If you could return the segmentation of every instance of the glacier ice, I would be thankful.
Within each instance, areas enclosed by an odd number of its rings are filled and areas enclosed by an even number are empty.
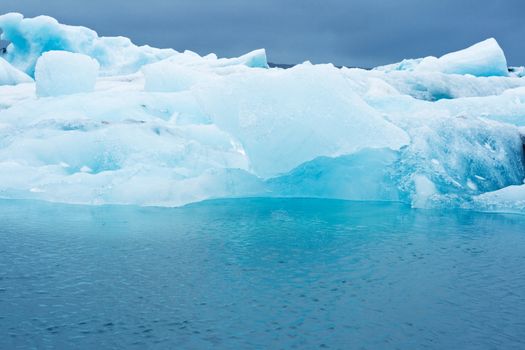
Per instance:
[[[38,59],[42,54],[48,51],[58,50],[84,54],[96,59],[99,63],[101,75],[106,76],[135,73],[145,65],[172,58],[187,65],[200,64],[212,65],[216,67],[225,67],[235,65],[244,65],[250,67],[268,67],[265,50],[257,50],[237,58],[227,59],[219,59],[213,54],[202,57],[190,51],[179,53],[172,49],[159,49],[148,46],[136,46],[126,37],[99,37],[95,31],[84,27],[63,25],[53,18],[46,16],[40,16],[33,18],[26,18],[22,15],[17,13],[10,13],[0,16],[0,27],[3,32],[0,38],[11,43],[7,48],[6,58],[14,66],[32,76],[34,75],[35,66]]]
[[[145,83],[144,90],[150,92],[177,92],[189,90],[193,86],[201,81],[205,81],[214,78],[207,74],[203,73],[198,70],[187,66],[162,61],[157,63],[145,66],[142,70],[145,78]]]
[[[465,49],[447,54],[437,58],[433,56],[429,56],[424,58],[404,60],[399,63],[378,67],[374,69],[381,71],[402,71],[439,72],[447,74],[470,75],[479,77],[498,76],[508,76],[508,68],[505,54],[497,42],[493,37]]]
[[[447,54],[437,59],[430,57],[423,59],[415,69],[425,71],[437,71],[449,74],[468,74],[479,77],[488,76],[508,76],[508,70],[507,62],[503,51],[497,42],[493,37],[463,50]]]
[[[22,83],[32,82],[34,80],[23,72],[17,69],[4,59],[0,56],[0,85],[16,85]]]
[[[524,80],[520,78],[495,77],[476,77],[468,75],[464,76],[452,74],[446,74],[438,72],[417,72],[395,71],[387,73],[377,71],[367,72],[364,74],[355,69],[347,69],[346,74],[355,79],[370,79],[370,77],[375,77],[381,81],[387,82],[392,87],[402,94],[409,95],[417,99],[429,101],[435,101],[447,99],[457,99],[463,97],[481,97],[499,95],[510,89],[517,88],[525,86]]]
[[[391,123],[367,104],[352,89],[352,84],[343,77],[336,68],[330,65],[315,65],[303,64],[287,70],[258,70],[245,74],[232,74],[194,87],[195,94],[202,107],[211,117],[212,122],[222,129],[235,136],[243,146],[250,159],[252,168],[255,174],[265,178],[283,174],[305,162],[320,156],[329,156],[334,157],[355,152],[365,148],[382,148],[387,147],[396,150],[409,143],[408,136],[403,130]]]
[[[155,63],[146,65],[142,69],[145,80],[144,90],[152,92],[175,92],[188,90],[197,83],[212,80],[217,76],[230,73],[232,69],[237,70],[243,67],[252,68],[268,68],[266,53],[264,49],[258,49],[237,58],[222,58],[218,59],[215,55],[209,55],[202,57],[190,51],[185,51],[184,54],[177,55]]]
[[[87,28],[65,26],[48,17],[26,18],[16,13],[0,16],[3,37],[11,41],[7,54],[0,58],[0,197],[36,199],[83,204],[128,204],[174,206],[211,198],[239,196],[281,196],[400,201],[419,208],[455,207],[479,210],[525,212],[525,78],[518,67],[507,72],[505,55],[493,38],[466,49],[437,58],[412,59],[371,70],[340,68],[306,62],[289,69],[269,68],[265,50],[259,49],[233,59],[135,46],[126,38],[101,38]]]
[[[3,32],[1,39],[11,42],[7,49],[7,58],[14,66],[32,76],[33,76],[36,63],[39,57],[46,51],[59,50],[85,54],[97,59],[101,67],[101,72],[105,75],[124,74],[136,72],[145,64],[155,62],[173,55],[177,52],[170,49],[158,49],[147,46],[137,47],[128,38],[120,37],[99,37],[95,31],[84,27],[63,25],[53,18],[46,16],[40,16],[33,18],[26,18],[22,15],[17,13],[11,13],[0,16],[0,27]]]
[[[484,193],[474,197],[473,199],[473,203],[466,208],[473,208],[479,210],[495,212],[520,213],[525,213],[525,184],[510,186],[491,192]]]
[[[46,97],[47,96],[57,96],[78,93],[87,93],[93,91],[98,77],[99,65],[98,61],[88,56],[76,53],[72,53],[64,51],[47,51],[38,60],[36,65],[35,72],[36,92],[38,96]]]

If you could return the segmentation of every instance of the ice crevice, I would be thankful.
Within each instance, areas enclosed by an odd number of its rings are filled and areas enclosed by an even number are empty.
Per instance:
[[[258,196],[318,197],[357,200],[403,201],[419,208],[458,208],[525,213],[525,80],[522,67],[508,69],[505,54],[494,38],[441,57],[416,58],[369,70],[305,62],[288,69],[269,68],[266,51],[260,48],[239,57],[229,58],[134,45],[128,38],[106,38],[87,28],[64,25],[49,17],[26,18],[18,13],[0,16],[2,39],[11,42],[0,59],[0,196],[6,198],[26,198],[69,203],[177,206],[212,198]]]

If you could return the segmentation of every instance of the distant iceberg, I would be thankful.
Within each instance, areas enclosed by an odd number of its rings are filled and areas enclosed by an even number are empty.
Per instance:
[[[400,201],[422,208],[458,208],[525,213],[525,154],[525,80],[522,68],[508,69],[503,51],[493,38],[463,50],[436,58],[407,59],[403,62],[370,70],[342,68],[306,62],[288,69],[269,68],[265,50],[255,50],[235,59],[133,45],[127,38],[103,38],[90,29],[63,25],[49,17],[24,18],[20,13],[0,16],[1,38],[11,43],[0,61],[0,197],[37,199],[69,203],[177,206],[210,198],[250,196],[281,196]]]
[[[479,77],[498,76],[508,76],[508,68],[506,58],[502,49],[494,38],[490,38],[468,48],[455,52],[444,55],[439,58],[431,56],[419,59],[413,59],[405,60],[399,63],[375,68],[382,71],[403,70],[426,72],[439,72],[449,74],[471,75]]]

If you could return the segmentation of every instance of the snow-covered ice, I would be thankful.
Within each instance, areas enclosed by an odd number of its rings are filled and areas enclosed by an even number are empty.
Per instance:
[[[479,77],[490,76],[508,76],[508,68],[506,58],[502,49],[494,38],[490,38],[460,51],[449,53],[438,58],[431,56],[419,59],[409,59],[396,64],[376,68],[384,71],[399,70],[438,72],[449,74],[471,75]]]
[[[213,54],[202,56],[195,53],[136,46],[125,38],[104,38],[87,28],[66,26],[49,17],[25,18],[17,13],[0,16],[3,38],[12,42],[0,63],[0,196],[6,198],[29,198],[70,203],[100,204],[109,203],[174,206],[211,198],[239,196],[282,196],[401,201],[423,208],[450,207],[525,213],[525,161],[524,157],[525,83],[521,67],[508,72],[505,56],[495,39],[490,39],[463,50],[443,56],[413,59],[371,70],[341,68],[306,62],[289,69],[269,68],[265,50],[259,49],[236,58],[219,58]]]
[[[32,82],[32,79],[28,75],[12,66],[9,62],[4,59],[5,58],[0,57],[0,85],[16,85],[21,83]]]
[[[35,72],[36,92],[38,96],[57,96],[78,93],[84,93],[93,92],[98,75],[99,67],[98,61],[88,56],[76,53],[72,53],[64,51],[47,51],[37,61]]]
[[[59,24],[55,19],[47,16],[40,16],[33,18],[26,18],[22,15],[17,13],[11,13],[0,16],[0,27],[3,31],[2,38],[12,43],[8,48],[6,57],[14,66],[32,76],[38,59],[44,52],[54,50],[61,50],[85,54],[94,58],[100,63],[102,75],[128,74],[136,72],[145,64],[155,62],[175,54],[175,50],[167,49],[158,49],[147,46],[140,47],[133,44],[127,37],[99,37],[95,31],[84,27]]]
[[[416,70],[438,71],[450,74],[468,74],[480,77],[485,76],[508,76],[508,69],[506,59],[503,51],[493,37],[482,42],[476,44],[466,49],[444,55],[438,59],[426,58],[421,61]]]
[[[194,85],[200,82],[211,81],[217,76],[231,73],[232,69],[237,70],[243,67],[258,68],[268,68],[266,53],[264,49],[259,49],[246,54],[240,57],[227,59],[225,58],[218,59],[216,55],[212,54],[202,57],[197,54],[190,51],[186,51],[182,54],[176,55],[161,61],[144,66],[142,69],[145,79],[145,83],[144,90],[151,92],[175,92],[188,90]]]

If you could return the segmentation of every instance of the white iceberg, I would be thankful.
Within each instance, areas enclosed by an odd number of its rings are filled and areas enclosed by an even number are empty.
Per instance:
[[[101,66],[102,75],[126,74],[138,71],[144,64],[152,63],[176,54],[176,51],[169,49],[158,49],[147,46],[136,46],[128,38],[120,37],[99,37],[95,31],[84,27],[63,25],[59,23],[53,18],[46,16],[40,16],[33,18],[26,18],[22,15],[17,13],[11,13],[0,16],[0,27],[3,31],[1,39],[11,42],[7,49],[6,59],[19,69],[33,76],[36,62],[45,51],[60,50],[84,54],[97,59]]]
[[[437,59],[430,57],[424,59],[416,66],[415,70],[428,71],[437,71],[448,74],[460,74],[465,75],[467,74],[480,77],[489,76],[508,76],[508,68],[506,58],[502,49],[494,38],[490,38],[465,49],[444,55]]]
[[[0,60],[0,82],[6,82],[0,88],[0,196],[6,198],[29,198],[70,203],[101,204],[109,203],[174,206],[211,198],[238,196],[282,196],[401,201],[423,208],[461,207],[482,210],[525,212],[523,182],[525,178],[524,134],[525,118],[525,80],[517,68],[508,75],[505,56],[494,39],[439,58],[409,60],[371,70],[336,68],[331,65],[314,65],[307,62],[290,69],[268,68],[265,50],[256,50],[235,59],[135,46],[126,38],[100,38],[88,28],[65,26],[46,16],[28,20],[17,14],[0,16],[3,37],[11,41],[4,61]],[[16,68],[33,74],[36,63],[36,82]],[[101,65],[97,78],[95,61]]]
[[[509,76],[509,70],[505,55],[498,43],[494,38],[490,38],[471,46],[465,49],[447,54],[437,58],[433,56],[417,59],[408,59],[398,63],[375,68],[376,70],[388,72],[399,71],[438,72],[448,74],[470,75],[479,77],[498,76]]]
[[[473,198],[473,204],[467,207],[480,210],[495,212],[520,213],[525,213],[525,184],[521,185],[509,186],[492,192],[484,193]]]
[[[94,59],[85,55],[63,51],[47,51],[37,61],[35,72],[36,92],[38,96],[57,96],[78,93],[84,93],[93,92],[98,75],[99,67],[99,63]]]

